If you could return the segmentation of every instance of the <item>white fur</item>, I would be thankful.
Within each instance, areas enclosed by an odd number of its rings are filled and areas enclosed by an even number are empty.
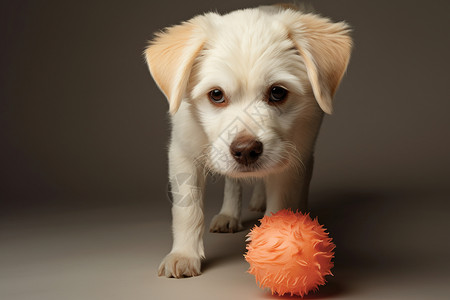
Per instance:
[[[223,16],[213,13],[197,17],[181,25],[170,28],[156,38],[146,51],[146,57],[153,77],[169,101],[172,115],[172,135],[169,151],[169,175],[172,186],[179,183],[175,178],[181,174],[189,177],[173,196],[173,249],[160,265],[159,274],[171,277],[193,276],[200,274],[200,261],[204,254],[202,238],[203,232],[203,194],[205,177],[209,172],[226,176],[224,201],[221,211],[212,221],[210,230],[216,232],[233,232],[242,229],[240,221],[242,194],[241,179],[258,178],[250,205],[253,210],[266,209],[266,214],[285,208],[306,209],[309,183],[312,174],[314,145],[320,126],[324,110],[330,113],[332,96],[346,68],[350,54],[351,43],[346,23],[333,23],[328,20],[312,14],[303,14],[295,9],[282,7],[261,7],[254,9],[239,10]],[[230,145],[236,137],[243,133],[252,136],[263,144],[263,153],[256,163],[248,167],[238,164],[230,153]],[[270,105],[267,100],[267,90],[274,85],[282,86],[289,91],[287,100],[279,105]],[[228,104],[222,108],[212,104],[208,98],[208,92],[215,88],[221,88],[228,100]]]

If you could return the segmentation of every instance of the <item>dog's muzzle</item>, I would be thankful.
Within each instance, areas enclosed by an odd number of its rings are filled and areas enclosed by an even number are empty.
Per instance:
[[[258,160],[261,155],[263,151],[263,144],[257,140],[253,137],[248,135],[243,135],[236,137],[230,146],[230,150],[231,154],[238,163],[245,166],[249,166],[253,164]]]

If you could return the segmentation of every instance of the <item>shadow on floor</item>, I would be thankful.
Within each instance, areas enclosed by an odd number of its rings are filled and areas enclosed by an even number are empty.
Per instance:
[[[314,292],[312,291],[305,296],[304,297],[296,296],[285,295],[281,296],[277,295],[272,295],[270,290],[265,291],[261,298],[268,299],[320,299],[324,299],[336,297],[347,293],[343,285],[336,280],[331,280],[325,285],[320,287],[318,291]]]
[[[207,238],[210,240],[214,239],[214,247],[206,247],[209,248],[215,248],[213,249],[206,249],[207,253],[206,259],[202,265],[202,271],[205,272],[218,266],[237,259],[242,259],[243,255],[246,251],[246,244],[245,242],[247,234],[254,225],[259,223],[258,221],[263,215],[261,212],[261,216],[257,217],[253,216],[242,219],[243,230],[236,233],[212,233]]]
[[[416,265],[420,262],[423,249],[417,244],[416,236],[419,232],[423,236],[426,232],[438,231],[432,222],[436,219],[433,214],[434,209],[439,211],[440,202],[433,203],[428,194],[415,193],[411,191],[375,191],[333,190],[312,194],[310,198],[310,213],[312,217],[318,217],[319,222],[325,226],[336,245],[333,273],[335,277],[329,277],[327,285],[320,287],[319,292],[309,295],[304,299],[316,299],[333,297],[351,292],[352,280],[364,281],[382,277],[392,273],[403,274],[410,272],[419,272],[421,267]],[[203,269],[207,270],[235,259],[239,259],[245,251],[245,235],[253,225],[258,223],[258,218],[244,220],[245,232],[235,233],[242,238],[225,241],[216,240],[222,250],[213,254],[205,262]],[[435,208],[428,208],[429,215],[428,219],[424,219],[424,200],[428,201],[430,207],[435,204]],[[272,297],[269,292],[268,298]]]

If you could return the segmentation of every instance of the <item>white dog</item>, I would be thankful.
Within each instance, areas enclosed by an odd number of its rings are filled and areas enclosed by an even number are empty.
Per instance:
[[[303,13],[290,5],[238,10],[225,15],[207,13],[159,33],[146,50],[145,55],[152,76],[168,100],[172,119],[172,133],[169,150],[169,171],[173,200],[173,249],[163,260],[159,268],[159,275],[178,278],[200,274],[201,260],[204,256],[202,235],[204,226],[203,203],[203,190],[207,173],[217,173],[225,176],[224,202],[220,213],[213,218],[210,230],[216,232],[234,232],[240,230],[242,178],[255,178],[256,185],[250,204],[252,210],[265,210],[267,214],[284,208],[305,209],[313,164],[313,150],[324,112],[331,113],[333,96],[347,67],[352,43],[347,24],[332,22],[315,14]]]

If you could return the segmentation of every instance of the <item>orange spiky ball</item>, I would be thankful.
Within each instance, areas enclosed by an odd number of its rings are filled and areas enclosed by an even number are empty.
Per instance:
[[[335,246],[324,227],[318,223],[317,218],[312,221],[311,216],[285,209],[269,216],[264,216],[260,221],[261,225],[253,228],[248,235],[247,252],[244,256],[250,266],[248,272],[254,275],[261,288],[271,288],[272,294],[282,295],[286,294],[303,296],[312,290],[318,290],[318,285],[325,285],[325,275],[332,275],[331,270],[333,264],[334,250]]]

